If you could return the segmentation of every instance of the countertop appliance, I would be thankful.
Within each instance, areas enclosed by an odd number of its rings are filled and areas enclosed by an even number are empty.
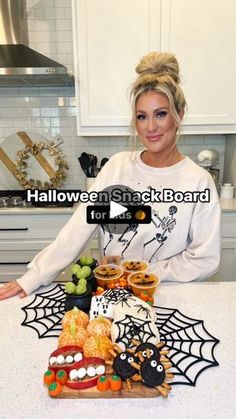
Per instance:
[[[218,165],[219,159],[219,153],[217,150],[213,149],[204,149],[198,153],[197,158],[199,166],[203,167],[204,168],[211,174],[213,178],[218,191],[219,193],[219,188],[220,170],[214,166]]]
[[[74,79],[65,66],[33,50],[24,44],[28,42],[27,22],[24,21],[24,34],[22,30],[22,16],[26,9],[25,0],[0,0],[0,87],[24,87],[35,86],[39,87],[48,86],[70,86],[74,84]]]

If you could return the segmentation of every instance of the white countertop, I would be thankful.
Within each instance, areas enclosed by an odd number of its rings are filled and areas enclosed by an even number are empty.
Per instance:
[[[222,211],[236,211],[236,199],[221,199],[223,198],[220,199],[221,207]]]
[[[40,214],[67,213],[72,214],[74,211],[74,207],[21,207],[11,208],[5,207],[7,208],[0,208],[0,213],[1,215],[8,214],[12,214],[16,215],[21,214]]]
[[[235,360],[236,354],[236,282],[223,282],[221,283],[167,284],[161,285],[156,297],[156,304],[167,308],[178,308],[185,315],[194,318],[203,320],[206,330],[221,341],[215,348],[215,356],[220,366],[207,369],[199,377],[195,387],[180,385],[173,386],[167,400],[160,397],[153,399],[85,399],[81,400],[75,399],[66,400],[60,399],[51,399],[42,383],[43,374],[47,368],[47,361],[50,354],[57,346],[57,338],[38,339],[36,332],[30,328],[21,326],[25,314],[20,308],[33,300],[33,295],[22,300],[17,297],[0,302],[0,314],[1,318],[0,339],[1,356],[0,361],[0,392],[1,396],[0,411],[0,417],[5,419],[22,418],[27,419],[42,418],[75,419],[73,418],[93,419],[101,417],[105,419],[134,418],[189,419],[213,418],[221,419],[225,417],[229,419],[235,418],[235,402],[236,366]]]

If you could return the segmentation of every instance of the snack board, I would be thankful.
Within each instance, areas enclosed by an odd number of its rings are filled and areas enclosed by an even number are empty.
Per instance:
[[[58,341],[58,348],[49,356],[48,369],[44,375],[44,382],[48,387],[48,394],[53,397],[68,398],[84,397],[88,398],[139,397],[156,397],[160,394],[166,398],[171,388],[166,381],[173,376],[168,370],[171,365],[166,355],[168,351],[163,351],[158,329],[155,323],[156,313],[148,302],[150,295],[145,293],[146,301],[139,298],[140,293],[155,282],[155,287],[150,291],[152,296],[158,281],[153,273],[138,272],[138,266],[147,269],[148,265],[143,263],[129,261],[126,268],[137,271],[131,275],[137,275],[137,280],[141,285],[134,284],[142,289],[137,294],[124,278],[120,283],[124,270],[120,265],[110,264],[99,265],[93,270],[98,286],[103,287],[103,291],[100,296],[95,292],[89,304],[90,308],[89,314],[81,304],[81,298],[77,299],[79,305],[67,311],[62,320],[62,329]],[[86,283],[91,273],[91,268],[75,264],[72,268],[73,274],[77,276],[78,284],[69,283],[66,287],[67,293],[76,293],[79,297],[81,280],[86,284],[83,292],[87,292]]]
[[[168,382],[171,378],[171,384],[184,384],[195,385],[195,381],[202,370],[202,360],[208,363],[207,367],[218,365],[214,357],[213,349],[218,340],[206,331],[202,321],[183,316],[179,311],[160,307],[153,307],[145,301],[132,293],[132,289],[123,288],[119,282],[115,288],[103,290],[102,294],[95,294],[92,298],[89,315],[77,308],[67,311],[62,320],[62,330],[59,336],[58,347],[49,358],[48,369],[44,383],[48,385],[48,394],[53,397],[62,398],[151,398],[160,396],[167,397],[171,388]],[[185,369],[181,372],[182,346],[189,342],[191,350],[196,335],[197,343],[202,336],[202,345],[209,344],[212,359],[204,359],[203,355],[189,350],[189,357],[184,350],[184,357],[187,357],[191,373],[189,377]],[[58,308],[58,301],[64,303],[63,288],[55,300]],[[54,372],[54,381],[50,381],[51,370]],[[199,362],[192,362],[192,356],[199,358]],[[190,334],[183,335],[186,327]],[[74,351],[69,352],[74,348],[66,345],[75,345]],[[32,324],[24,323],[36,329]],[[50,297],[46,291],[45,298]]]
[[[132,390],[128,390],[127,385],[123,382],[123,387],[121,391],[116,392],[109,390],[105,392],[101,392],[97,390],[96,386],[92,387],[88,389],[80,390],[73,390],[64,385],[62,392],[55,398],[69,399],[84,398],[82,399],[93,398],[148,398],[152,398],[160,396],[160,394],[157,389],[145,386],[141,383],[132,383]]]

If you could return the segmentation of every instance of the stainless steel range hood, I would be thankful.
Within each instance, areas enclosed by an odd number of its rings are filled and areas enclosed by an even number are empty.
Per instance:
[[[21,27],[22,17],[25,6],[25,0],[0,0],[0,87],[26,87],[32,86],[36,87],[61,86],[72,86],[74,82],[73,76],[69,74],[68,69],[63,65],[33,50],[24,44],[23,39],[23,32]],[[24,39],[28,38],[28,31],[24,29]]]

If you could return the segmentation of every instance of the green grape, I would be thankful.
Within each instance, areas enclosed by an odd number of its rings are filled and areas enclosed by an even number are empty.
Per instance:
[[[84,256],[80,258],[80,261],[81,265],[86,266],[92,265],[94,261],[95,260],[91,257],[88,257]]]
[[[87,265],[92,265],[94,261],[95,260],[91,257],[87,257],[86,264]]]
[[[81,269],[80,265],[76,264],[73,264],[72,267],[71,271],[73,272],[71,273],[76,275],[76,274],[80,269],[81,271]]]
[[[75,274],[78,279],[85,278],[83,271],[82,273],[82,268],[75,273],[77,274]]]
[[[86,265],[87,263],[87,257],[86,256],[82,256],[79,261],[80,261],[81,265]]]
[[[65,290],[68,294],[72,294],[74,293],[76,288],[75,284],[71,282],[67,282],[65,286]]]
[[[88,278],[90,276],[91,272],[91,268],[88,266],[83,266],[81,269],[81,274],[83,274],[82,277],[84,278]]]
[[[78,295],[84,294],[87,290],[87,282],[85,278],[81,278],[79,281],[77,286],[76,287],[75,293]]]

